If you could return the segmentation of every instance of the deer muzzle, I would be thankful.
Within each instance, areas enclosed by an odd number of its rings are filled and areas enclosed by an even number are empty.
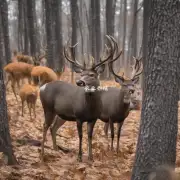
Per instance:
[[[77,86],[84,87],[86,85],[84,81],[80,80],[77,80],[76,82]]]

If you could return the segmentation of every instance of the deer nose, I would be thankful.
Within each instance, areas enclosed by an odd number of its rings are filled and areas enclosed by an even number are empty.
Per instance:
[[[77,86],[82,86],[80,87],[85,86],[85,82],[81,80],[77,80],[76,82]]]
[[[130,92],[132,94],[136,91],[132,89],[128,92]]]

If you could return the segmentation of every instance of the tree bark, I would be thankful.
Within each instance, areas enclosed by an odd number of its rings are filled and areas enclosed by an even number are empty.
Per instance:
[[[15,158],[12,147],[11,143],[11,139],[9,131],[8,118],[7,111],[6,94],[6,90],[4,82],[3,73],[3,56],[0,56],[0,152],[4,152],[3,153],[7,159],[7,164],[9,165],[13,165],[17,164],[16,158]],[[0,17],[0,53],[2,53],[2,49],[1,49],[3,45],[1,33],[2,31],[2,22]]]
[[[70,1],[71,5],[71,14],[72,30],[72,34],[71,39],[72,37],[71,44],[72,46],[76,44],[77,42],[77,29],[78,13],[78,9],[77,0],[72,0]],[[71,67],[72,69],[71,80],[72,84],[74,82],[74,78],[73,67]]]
[[[54,65],[53,51],[54,47],[53,36],[53,28],[52,24],[53,26],[52,15],[52,7],[51,0],[45,0],[45,7],[46,23],[46,28],[47,44],[47,58],[48,66],[53,69],[54,69],[55,66]]]
[[[5,57],[6,63],[10,63],[11,61],[11,54],[10,47],[9,32],[8,14],[8,7],[7,0],[1,0],[1,6],[0,4],[1,12],[2,23],[3,31],[4,40],[5,50]]]
[[[175,167],[176,155],[176,146],[178,126],[178,68],[180,53],[179,49],[180,49],[180,8],[178,0],[170,1],[158,0],[145,0],[144,3],[148,3],[148,7],[144,5],[144,11],[146,11],[149,6],[149,18],[147,20],[147,42],[147,48],[146,61],[144,64],[144,95],[142,108],[140,128],[136,152],[135,162],[132,174],[132,180],[148,180],[148,176],[157,166],[166,164]],[[146,43],[142,45],[146,47]]]
[[[35,56],[36,54],[36,48],[37,50],[36,41],[36,36],[35,21],[35,11],[34,2],[35,4],[34,0],[27,0],[27,15],[28,21],[29,33],[30,49],[31,56]]]
[[[24,33],[23,32],[24,25],[23,20],[23,15],[24,17],[23,10],[23,2],[22,0],[18,0],[18,51],[22,52],[23,50],[23,38],[22,38]]]
[[[28,25],[29,27],[27,16],[27,0],[24,0],[23,2],[24,16],[24,54],[29,54],[29,30]]]

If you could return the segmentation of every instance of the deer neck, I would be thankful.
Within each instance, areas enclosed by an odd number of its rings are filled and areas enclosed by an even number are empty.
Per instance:
[[[89,111],[90,112],[94,113],[95,110],[98,114],[101,107],[101,101],[100,92],[98,91],[94,91],[96,92],[85,92],[85,101],[87,108]]]

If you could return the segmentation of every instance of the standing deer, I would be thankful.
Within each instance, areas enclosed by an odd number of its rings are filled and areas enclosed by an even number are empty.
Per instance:
[[[44,143],[48,128],[50,127],[53,122],[55,116],[58,115],[62,119],[68,121],[77,121],[77,126],[79,138],[79,146],[78,161],[82,161],[82,136],[83,138],[82,128],[83,122],[87,122],[88,140],[88,159],[91,160],[93,159],[92,152],[92,138],[93,130],[95,123],[101,112],[102,103],[99,91],[91,92],[85,90],[85,86],[97,88],[100,84],[98,77],[100,73],[104,72],[105,65],[104,63],[113,57],[113,49],[111,45],[108,57],[98,63],[91,66],[91,68],[87,68],[84,63],[84,66],[77,62],[75,58],[75,51],[74,49],[77,44],[70,48],[71,52],[71,59],[68,55],[64,47],[64,55],[67,60],[73,64],[76,73],[81,73],[81,78],[76,81],[77,86],[61,81],[54,81],[41,86],[40,91],[40,97],[42,104],[44,112],[45,118],[43,134],[42,148],[41,155],[42,161],[44,154]],[[52,135],[53,145],[56,144],[56,137],[51,130]],[[106,36],[109,41],[110,41],[110,37]]]
[[[132,98],[134,99],[137,97],[134,97],[136,88],[135,89],[135,85],[139,79],[139,77],[138,77],[142,72],[137,73],[140,70],[141,66],[141,61],[137,59],[134,67],[132,76],[133,76],[130,80],[126,80],[122,77],[115,74],[112,68],[112,63],[116,60],[118,59],[122,52],[123,51],[121,51],[118,56],[113,59],[109,62],[109,67],[110,71],[114,74],[116,82],[117,82],[121,84],[121,89],[114,87],[109,87],[108,90],[109,91],[105,91],[101,92],[101,99],[102,103],[101,112],[99,118],[101,120],[106,123],[105,124],[104,129],[106,135],[107,134],[108,126],[109,123],[111,127],[111,139],[112,137],[111,146],[111,150],[113,150],[114,130],[113,122],[114,123],[118,123],[117,140],[117,146],[116,150],[118,153],[119,147],[119,143],[121,128],[125,119],[128,115],[130,110],[134,108],[134,106],[132,102],[131,103]],[[52,133],[53,139],[56,139],[56,133],[59,128],[66,122],[66,120],[60,119],[57,117],[54,122],[54,124],[50,127]],[[111,44],[113,41],[114,47],[117,48],[113,50],[113,54],[118,48],[117,44],[114,39],[110,36],[111,40]],[[54,149],[58,148],[57,147],[56,144],[56,140],[54,140],[53,145]]]

